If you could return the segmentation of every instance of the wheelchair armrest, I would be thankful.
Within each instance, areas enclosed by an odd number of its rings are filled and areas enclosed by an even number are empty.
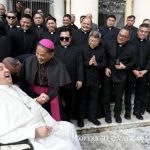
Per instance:
[[[31,143],[28,139],[26,139],[21,141],[10,143],[5,143],[7,144],[0,143],[0,147],[3,146],[15,145],[26,144],[30,146],[30,150],[34,150],[33,145]]]

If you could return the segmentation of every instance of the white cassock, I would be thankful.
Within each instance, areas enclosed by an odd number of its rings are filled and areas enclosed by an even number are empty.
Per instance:
[[[71,123],[63,121],[56,122],[48,113],[48,112],[43,109],[40,104],[38,104],[35,100],[31,98],[18,87],[15,85],[10,86],[4,85],[0,85],[0,143],[10,143],[15,142],[26,139],[29,139],[33,145],[35,150],[81,150],[81,147],[77,136],[75,127]],[[53,126],[53,130],[48,137],[44,138],[35,139],[35,128],[39,127],[44,125]]]

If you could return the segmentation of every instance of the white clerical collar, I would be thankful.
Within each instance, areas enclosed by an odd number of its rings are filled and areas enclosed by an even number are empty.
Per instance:
[[[42,26],[38,25],[38,29],[39,28]]]
[[[140,42],[143,42],[145,40],[141,39],[140,38]]]
[[[55,32],[50,32],[51,35],[55,34],[53,33]]]
[[[82,30],[81,28],[81,31],[85,34],[87,34],[87,32]]]

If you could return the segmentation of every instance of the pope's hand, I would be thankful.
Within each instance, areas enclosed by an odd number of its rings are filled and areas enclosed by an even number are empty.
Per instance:
[[[44,138],[48,136],[49,136],[53,129],[53,127],[47,126],[41,126],[43,127],[39,127],[35,129],[35,138]]]

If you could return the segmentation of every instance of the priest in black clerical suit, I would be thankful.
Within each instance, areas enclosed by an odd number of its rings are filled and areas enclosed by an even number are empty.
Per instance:
[[[109,123],[113,122],[112,121],[111,117],[110,102],[112,89],[113,85],[114,87],[115,102],[114,115],[116,122],[121,123],[122,121],[121,116],[120,118],[122,103],[122,96],[124,91],[126,78],[127,74],[127,70],[131,68],[134,65],[135,61],[135,56],[134,51],[135,53],[134,47],[129,41],[128,43],[130,32],[129,34],[129,30],[126,28],[122,28],[119,32],[117,38],[117,40],[111,41],[108,44],[107,42],[106,54],[107,62],[107,66],[105,70],[104,90],[103,102],[104,106],[105,115],[106,115],[105,121]]]
[[[62,96],[65,102],[65,106],[66,110],[67,120],[68,120],[74,116],[75,105],[76,103],[77,90],[79,90],[82,86],[82,82],[84,78],[83,67],[83,63],[81,55],[81,53],[78,47],[74,46],[71,42],[72,42],[71,38],[71,31],[65,27],[60,29],[60,33],[59,37],[60,41],[60,45],[56,47],[55,54],[56,57],[65,65],[70,77],[72,82],[68,85],[63,87],[61,90]]]
[[[147,101],[146,103],[147,97],[147,87],[148,77],[148,73],[150,69],[150,43],[147,39],[147,37],[149,33],[149,26],[146,24],[141,24],[137,32],[137,38],[132,42],[135,44],[136,48],[136,63],[133,69],[133,72],[135,80],[135,92],[134,109],[134,114],[137,118],[138,119],[142,120],[143,118],[142,114],[143,115],[144,114],[146,106],[147,106]]]

